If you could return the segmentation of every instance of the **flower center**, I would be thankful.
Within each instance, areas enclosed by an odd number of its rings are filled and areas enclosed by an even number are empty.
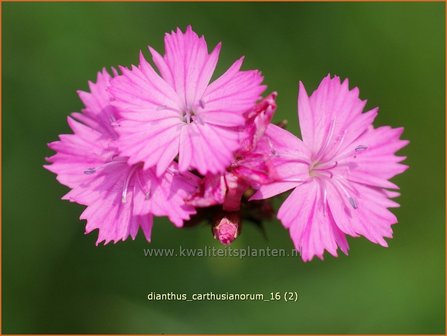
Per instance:
[[[196,118],[196,114],[194,110],[190,109],[187,109],[182,112],[182,121],[188,124],[189,124],[195,120]]]
[[[337,167],[338,163],[337,161],[323,162],[319,161],[315,161],[310,164],[309,165],[309,176],[312,178],[327,177],[332,179],[333,175],[331,171],[333,168]]]
[[[193,122],[203,123],[202,119],[200,117],[200,110],[203,110],[205,106],[203,101],[199,100],[198,104],[193,104],[185,106],[181,112],[181,117],[182,121],[188,124],[189,124]]]
[[[319,184],[324,185],[321,180],[323,178],[331,179],[331,181],[345,198],[353,209],[357,209],[359,205],[356,196],[356,191],[350,185],[349,181],[341,174],[335,174],[334,169],[338,166],[345,166],[349,167],[349,162],[343,162],[344,159],[351,158],[356,159],[359,154],[367,150],[369,148],[364,145],[358,145],[354,150],[348,151],[339,155],[336,154],[328,157],[321,156],[319,152],[309,165],[308,172],[310,179],[318,179]],[[327,206],[326,194],[326,190],[324,190],[322,200],[324,210]]]

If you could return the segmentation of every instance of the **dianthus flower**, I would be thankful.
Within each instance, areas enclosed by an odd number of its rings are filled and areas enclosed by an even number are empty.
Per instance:
[[[348,79],[341,83],[340,78],[327,76],[309,98],[304,87],[300,82],[298,101],[298,114],[302,137],[302,141],[292,135],[282,138],[288,142],[288,149],[278,151],[275,168],[280,177],[276,182],[261,186],[252,199],[260,199],[272,197],[288,190],[294,189],[279,209],[278,217],[289,231],[295,246],[304,261],[310,261],[315,255],[322,259],[325,250],[336,256],[338,247],[346,254],[348,250],[347,236],[363,236],[372,242],[386,247],[387,243],[384,238],[392,238],[392,225],[398,222],[396,218],[388,209],[399,205],[390,198],[398,196],[398,186],[388,180],[409,168],[400,162],[406,158],[394,154],[409,142],[405,140],[399,140],[404,128],[392,128],[387,126],[374,128],[372,124],[378,112],[377,107],[363,114],[366,102],[359,99],[359,89],[349,90]]]
[[[197,179],[192,173],[179,173],[176,163],[172,162],[161,176],[157,176],[154,168],[143,170],[143,163],[128,164],[128,158],[122,155],[117,146],[118,136],[116,129],[119,125],[118,120],[118,111],[110,103],[111,97],[108,91],[112,77],[104,70],[98,74],[97,83],[89,83],[91,92],[78,92],[86,108],[80,113],[73,113],[68,122],[73,134],[61,135],[60,140],[48,144],[57,153],[46,160],[51,164],[45,167],[56,174],[58,181],[72,189],[72,190],[62,198],[87,206],[80,218],[87,220],[86,233],[99,229],[97,243],[125,240],[130,236],[134,239],[139,229],[143,231],[147,240],[150,241],[154,215],[159,216],[167,216],[178,227],[195,212],[194,208],[184,203],[184,198],[196,189]]]
[[[129,157],[129,164],[144,162],[144,168],[156,167],[157,175],[162,174],[177,156],[179,171],[195,169],[202,174],[223,172],[233,159],[233,154],[239,147],[239,135],[238,128],[245,123],[244,113],[252,108],[266,87],[261,84],[263,78],[258,70],[240,71],[243,58],[238,60],[221,76],[210,84],[218,59],[221,46],[220,42],[209,55],[205,37],[199,37],[189,25],[184,33],[180,29],[165,36],[165,56],[148,47],[159,73],[149,64],[141,52],[139,66],[134,66],[130,69],[122,68],[123,75],[113,79],[110,91],[115,99],[114,105],[119,109],[122,120],[118,131],[120,135],[119,147],[122,154]]]

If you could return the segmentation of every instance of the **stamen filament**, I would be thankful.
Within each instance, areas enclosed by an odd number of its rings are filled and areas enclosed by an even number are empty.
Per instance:
[[[144,194],[145,196],[145,200],[149,200],[150,196],[150,192],[144,185],[142,181],[141,175],[141,171],[140,171],[136,173],[137,181],[137,182],[140,188]]]
[[[353,209],[357,209],[358,207],[358,203],[356,199],[351,195],[345,187],[340,179],[334,179],[333,181],[335,182],[340,189],[345,195]]]
[[[341,137],[338,142],[336,148],[332,150],[324,157],[325,161],[333,161],[335,156],[338,154],[342,146],[345,139],[346,134],[346,130],[342,133]]]
[[[335,119],[333,119],[330,124],[329,129],[325,138],[323,146],[321,146],[319,151],[317,153],[313,161],[319,161],[322,155],[324,155],[327,148],[329,144],[332,139],[335,127]]]
[[[128,186],[129,188],[130,181],[135,172],[138,167],[139,169],[139,165],[134,165],[130,170],[127,175],[124,184],[122,194],[122,202],[123,204],[127,202]]]
[[[338,166],[338,161],[334,161],[336,162],[327,162],[314,166],[313,170],[319,171],[323,171],[332,169]]]
[[[274,156],[286,159],[288,159],[291,161],[293,161],[305,164],[310,164],[309,160],[305,157],[303,156],[299,156],[298,153],[290,152],[276,152],[275,151]]]

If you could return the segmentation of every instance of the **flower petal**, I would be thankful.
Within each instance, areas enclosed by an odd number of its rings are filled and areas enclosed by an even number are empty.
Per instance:
[[[165,44],[166,52],[164,58],[165,63],[171,75],[168,75],[164,67],[162,74],[170,83],[179,96],[180,100],[188,107],[192,107],[203,94],[214,72],[218,60],[221,47],[220,42],[213,51],[209,55],[206,42],[203,36],[199,37],[189,25],[184,33],[178,27],[177,30],[165,35]],[[158,59],[156,63],[162,63]]]
[[[242,64],[242,58],[237,61],[220,77],[208,86],[201,99],[204,109],[204,118],[207,122],[223,126],[234,126],[243,125],[245,120],[239,117],[244,113],[249,111],[254,106],[256,101],[260,98],[260,94],[264,91],[266,87],[261,85],[263,78],[258,70],[239,71]],[[218,116],[223,113],[236,115],[234,117],[230,117],[224,120]]]
[[[325,156],[335,155],[334,151],[338,151],[342,150],[348,146],[369,127],[377,114],[377,109],[370,110],[370,113],[362,113],[363,109],[366,105],[366,101],[360,100],[358,87],[350,90],[348,80],[341,82],[338,76],[331,78],[329,74],[322,81],[319,86],[312,94],[309,98],[302,83],[300,83],[300,91],[298,97],[298,110],[300,122],[300,126],[304,141],[315,154],[326,154]]]
[[[179,174],[175,166],[171,166],[162,177],[157,177],[153,169],[143,171],[140,165],[128,166],[125,162],[105,168],[96,174],[94,179],[71,190],[64,198],[87,206],[81,217],[87,220],[86,233],[99,229],[98,243],[125,240],[130,236],[135,237],[136,233],[135,225],[142,225],[147,239],[150,240],[150,231],[152,219],[144,217],[152,215],[161,216],[167,216],[177,226],[182,226],[184,220],[188,220],[196,210],[184,202],[185,198],[197,189],[198,179],[191,174]]]
[[[352,236],[362,235],[373,243],[379,244],[384,247],[388,246],[384,238],[392,238],[392,230],[391,225],[397,223],[396,217],[387,208],[399,206],[395,202],[388,199],[387,195],[381,188],[374,188],[358,184],[352,184],[352,186],[357,192],[356,201],[358,205],[354,208],[348,205],[347,202],[343,201],[343,197],[339,191],[337,196],[332,186],[331,197],[328,197],[330,208],[337,225],[343,232]]]
[[[209,172],[213,174],[223,172],[233,159],[233,152],[238,148],[239,142],[238,134],[232,130],[227,128],[204,124],[193,123],[183,126],[182,131],[180,145],[179,166],[180,170],[185,171],[189,165],[197,170],[203,175]]]
[[[396,188],[398,187],[385,181],[407,170],[409,166],[399,163],[406,158],[394,154],[409,143],[407,140],[401,140],[400,137],[403,132],[403,128],[393,128],[385,126],[375,129],[371,128],[363,135],[356,140],[356,143],[360,144],[366,149],[345,160],[350,163],[353,168],[350,170],[349,179],[355,181],[375,186],[387,188]]]
[[[334,256],[337,256],[337,248],[339,247],[346,255],[348,250],[348,245],[345,236],[336,225],[332,217],[323,210],[321,194],[322,190],[318,182],[314,181],[313,182],[305,183],[297,187],[286,200],[282,205],[278,213],[278,217],[286,228],[288,228],[296,249],[300,252],[303,261],[310,261],[315,255],[322,260],[325,249]]]

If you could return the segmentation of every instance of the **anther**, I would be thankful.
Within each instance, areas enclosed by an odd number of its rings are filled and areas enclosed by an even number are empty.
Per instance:
[[[96,169],[92,167],[89,168],[84,171],[84,174],[88,175],[92,175],[92,174],[96,173]]]
[[[358,204],[355,198],[351,197],[349,197],[349,201],[351,205],[354,209],[357,209],[358,208]]]
[[[114,157],[112,157],[111,161],[95,167],[90,167],[85,170],[84,169],[84,174],[89,175],[95,174],[97,171],[113,165],[118,164],[125,162],[125,159],[121,158],[119,158],[115,159],[115,155]]]
[[[353,209],[357,209],[358,208],[358,204],[357,200],[353,197],[351,195],[345,187],[342,182],[336,179],[334,179],[334,181],[338,186],[343,193],[344,193]]]
[[[357,153],[365,151],[368,147],[363,145],[360,145],[355,148],[355,152]]]

